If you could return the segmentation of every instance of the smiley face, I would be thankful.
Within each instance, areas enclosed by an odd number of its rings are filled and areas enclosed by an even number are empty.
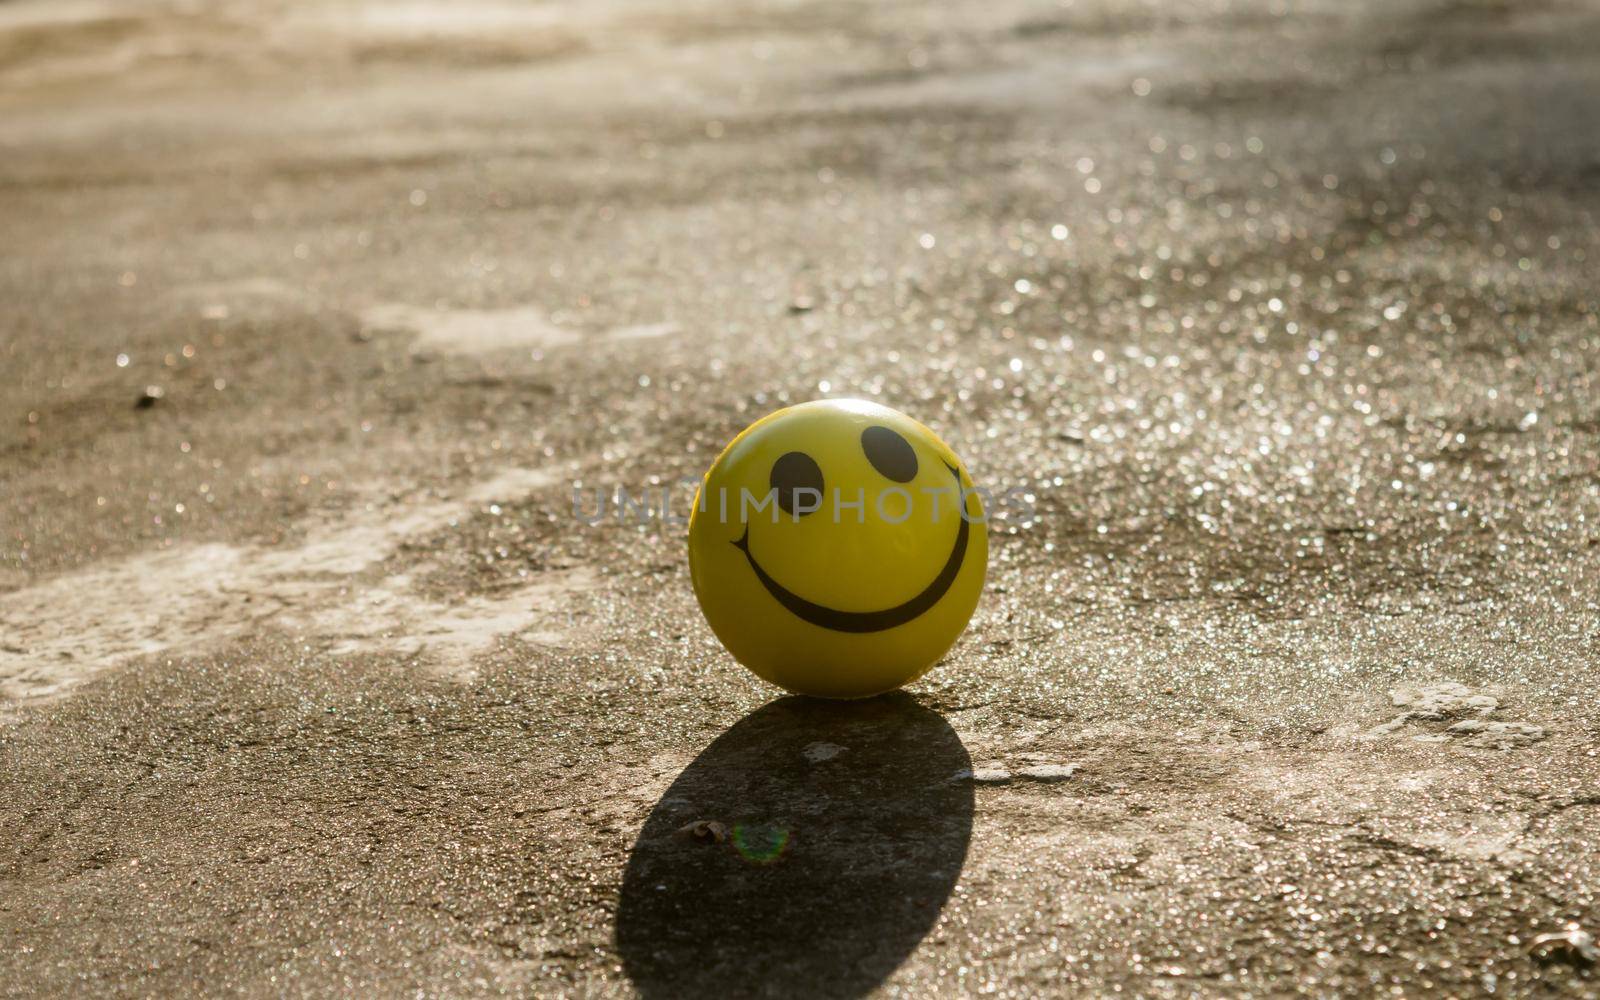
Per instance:
[[[760,676],[792,691],[830,697],[863,697],[897,687],[922,674],[947,651],[965,627],[982,589],[987,554],[983,507],[957,457],[932,431],[897,411],[863,400],[825,400],[788,408],[762,419],[735,438],[706,475],[690,519],[690,563],[695,592],[713,630],[733,655]]]
[[[744,553],[754,573],[773,598],[800,619],[821,627],[844,632],[876,632],[906,624],[930,610],[943,598],[957,578],[964,563],[970,536],[969,517],[953,517],[959,524],[951,550],[940,573],[914,597],[893,607],[872,611],[844,611],[809,600],[787,589],[762,568],[749,546],[749,527],[734,544]],[[824,496],[822,475],[815,462],[802,452],[789,452],[774,464],[773,480],[779,506],[792,514],[814,514],[825,505],[809,508],[799,502],[801,497]],[[863,449],[876,469],[887,478],[899,482],[911,481],[916,471],[915,451],[909,443],[894,430],[875,424],[862,432]],[[946,464],[953,477],[953,493],[962,489],[959,468]],[[803,478],[806,487],[788,485]]]

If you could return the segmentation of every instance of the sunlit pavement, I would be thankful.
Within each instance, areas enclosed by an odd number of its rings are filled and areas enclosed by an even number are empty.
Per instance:
[[[1593,2],[1043,3],[48,4],[0,4],[0,995],[856,995],[1585,994],[1600,989],[1597,643],[1600,638],[1600,299],[1600,7]],[[781,404],[835,394],[873,398],[919,417],[953,445],[977,480],[1028,499],[990,529],[990,584],[967,636],[905,696],[844,707],[781,700],[722,652],[696,609],[684,560],[685,487],[743,425]],[[649,518],[594,506],[619,489],[653,498]]]

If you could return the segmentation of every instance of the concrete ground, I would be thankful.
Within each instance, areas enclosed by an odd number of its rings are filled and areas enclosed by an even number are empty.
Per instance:
[[[0,21],[0,996],[164,995],[701,996],[1600,994],[1600,706],[1600,227],[1600,5],[1591,0],[1093,0],[471,3],[7,0]],[[675,503],[737,429],[781,404],[832,394],[874,397],[929,422],[988,484],[1025,487],[1032,503],[992,526],[989,586],[969,631],[945,661],[903,695],[845,706],[782,699],[725,655],[697,612],[679,523],[576,516],[573,493],[666,486]]]

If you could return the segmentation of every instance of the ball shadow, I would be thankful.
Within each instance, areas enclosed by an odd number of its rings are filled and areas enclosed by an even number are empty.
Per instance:
[[[878,985],[906,959],[934,924],[962,869],[973,825],[972,783],[953,777],[971,763],[960,740],[943,718],[901,693],[858,702],[825,702],[796,697],[782,698],[750,714],[717,739],[682,772],[654,807],[631,851],[621,891],[616,938],[626,972],[644,996],[754,996],[856,997]]]

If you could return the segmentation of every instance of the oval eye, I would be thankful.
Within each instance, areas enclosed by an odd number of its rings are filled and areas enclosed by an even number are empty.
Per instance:
[[[777,491],[777,504],[785,511],[794,516],[803,516],[812,512],[820,507],[824,482],[820,468],[810,456],[802,452],[788,452],[775,461],[770,474],[770,486]]]
[[[918,466],[916,455],[912,445],[902,436],[889,428],[875,425],[867,428],[860,434],[863,450],[871,465],[884,477],[894,482],[907,483],[916,477]]]

